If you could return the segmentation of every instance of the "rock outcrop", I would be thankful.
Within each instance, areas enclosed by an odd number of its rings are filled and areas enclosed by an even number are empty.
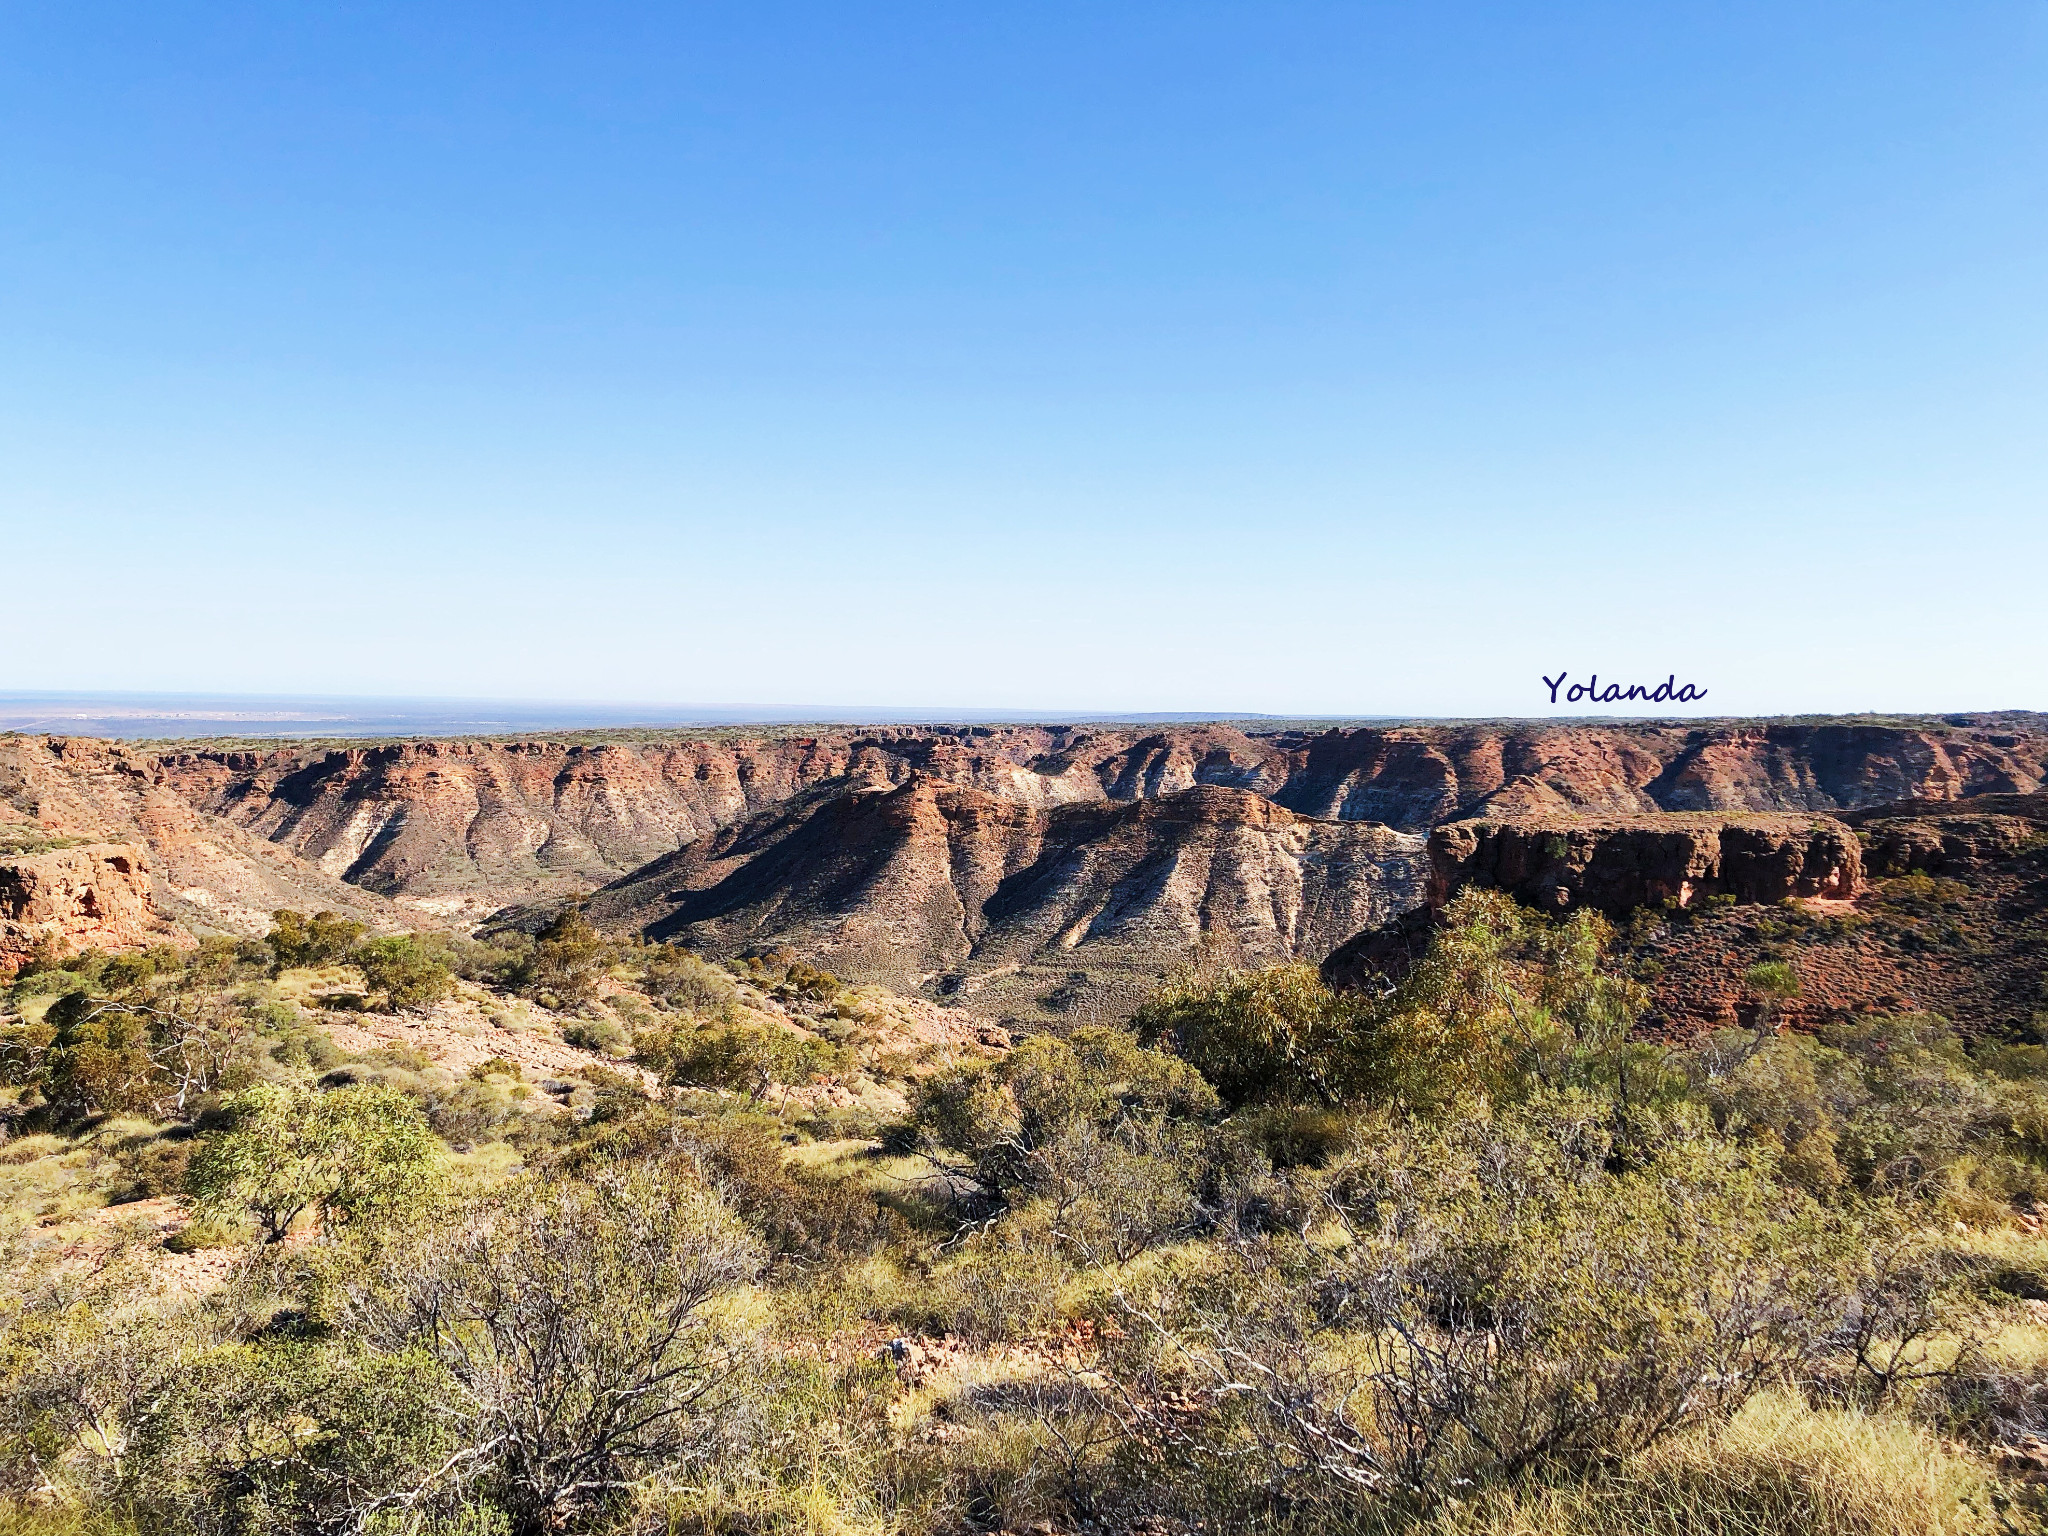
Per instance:
[[[184,936],[155,913],[149,900],[148,859],[140,845],[103,843],[52,848],[0,858],[0,975],[12,971],[42,945],[64,952],[89,947],[117,949],[174,941]]]
[[[1550,818],[1538,821],[1461,821],[1435,830],[1429,838],[1428,904],[1440,908],[1460,889],[1473,885],[1506,891],[1525,904],[1554,912],[1589,907],[1617,916],[1640,907],[1687,906],[1705,897],[1728,896],[1743,902],[1768,903],[1790,898],[1851,899],[1861,887],[1861,850],[1854,832],[1832,817],[1669,814],[1618,818]]]
[[[1337,988],[1375,988],[1400,980],[1425,951],[1438,914],[1459,891],[1471,886],[1504,891],[1519,902],[1557,915],[1588,908],[1616,918],[1642,908],[1685,908],[1719,895],[1747,904],[1775,903],[1791,897],[1851,901],[1863,888],[1861,847],[1854,832],[1834,818],[1760,814],[1737,815],[1669,814],[1603,818],[1555,816],[1518,821],[1469,819],[1436,828],[1428,839],[1425,905],[1388,923],[1357,933],[1327,955],[1321,967],[1325,981]]]
[[[1608,826],[1679,811],[1815,815],[1910,800],[1987,807],[1991,797],[2038,795],[2048,770],[2048,733],[2039,717],[1983,716],[1891,723],[1487,724],[1255,731],[1232,725],[1003,727],[619,733],[576,741],[411,741],[269,750],[129,746],[60,738],[0,737],[0,807],[43,829],[145,848],[152,910],[189,931],[261,932],[275,906],[340,909],[376,927],[439,922],[470,929],[503,909],[544,905],[613,885],[599,903],[620,925],[649,924],[712,948],[787,943],[861,973],[953,992],[1086,993],[1109,968],[1151,980],[1204,947],[1246,957],[1312,954],[1419,901],[1414,848],[1383,840],[1448,824]],[[1648,844],[1636,833],[1562,856],[1490,842],[1470,856],[1537,900],[1619,905],[1651,892],[1829,888],[1829,849],[1807,843],[1791,876],[1786,847],[1727,838]]]
[[[437,922],[431,911],[408,909],[322,872],[285,849],[197,807],[160,779],[149,755],[113,742],[89,739],[0,736],[0,821],[35,839],[119,844],[139,851],[138,875],[154,925],[152,941],[217,932],[257,936],[268,930],[271,912],[280,907],[337,910],[382,931]],[[125,933],[109,930],[86,942],[113,949],[130,946]]]
[[[1858,829],[1867,845],[1866,863],[1872,875],[1887,876],[1912,873],[1955,874],[1999,861],[2048,836],[2048,794],[1989,795],[1962,802],[1920,800],[1877,806],[1846,815],[1843,819]]]

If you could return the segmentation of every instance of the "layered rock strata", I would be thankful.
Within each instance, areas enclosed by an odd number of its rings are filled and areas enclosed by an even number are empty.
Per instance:
[[[782,943],[849,977],[966,996],[994,992],[1022,1003],[1106,972],[1155,978],[1203,949],[1240,964],[1319,955],[1350,933],[1385,920],[1420,900],[1423,883],[1422,840],[1375,824],[1304,818],[1246,790],[1201,787],[1130,803],[1032,807],[920,774],[896,788],[817,797],[699,841],[596,893],[584,909],[600,925],[680,941],[715,956]]]
[[[1742,902],[1767,903],[1793,898],[1852,899],[1862,884],[1861,848],[1853,831],[1833,818],[1761,815],[1739,816],[1669,814],[1622,818],[1558,818],[1526,822],[1468,820],[1438,828],[1429,837],[1428,903],[1441,908],[1457,890],[1473,885],[1506,891],[1524,904],[1555,912],[1587,906],[1617,916],[1641,907],[1686,906],[1706,897],[1727,896]]]

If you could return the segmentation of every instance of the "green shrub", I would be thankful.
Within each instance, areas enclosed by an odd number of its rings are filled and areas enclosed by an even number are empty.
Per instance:
[[[576,1020],[562,1027],[562,1038],[567,1044],[599,1054],[618,1056],[630,1054],[633,1043],[625,1030],[609,1015]]]
[[[1704,1117],[1690,1112],[1665,1121],[1649,1152],[1616,1171],[1617,1133],[1604,1101],[1575,1090],[1426,1129],[1394,1123],[1318,1179],[1331,1232],[1278,1233],[1226,1246],[1125,1304],[1131,1351],[1120,1369],[1133,1402],[1157,1393],[1206,1405],[1196,1417],[1146,1409],[1148,1430],[1180,1445],[1205,1494],[1193,1514],[1226,1524],[1278,1499],[1343,1523],[1387,1503],[1433,1505],[1461,1486],[1630,1456],[1680,1425],[1735,1411],[1757,1386],[1825,1349],[1863,1273],[1859,1232],[1773,1180],[1771,1164],[1715,1138]]]
[[[743,1093],[757,1102],[775,1088],[801,1084],[815,1076],[844,1068],[852,1052],[769,1023],[705,1024],[687,1016],[677,1022],[641,1031],[634,1036],[634,1058],[671,1085],[724,1089]]]
[[[383,1086],[355,1085],[320,1093],[301,1087],[263,1084],[231,1097],[223,1106],[228,1128],[209,1138],[188,1166],[187,1189],[202,1216],[224,1217],[245,1211],[256,1220],[268,1242],[280,1242],[300,1214],[315,1210],[324,1228],[416,1200],[428,1189],[440,1147],[419,1108],[405,1094]]]
[[[678,946],[659,944],[650,946],[642,953],[638,981],[643,990],[665,1007],[724,1022],[733,1022],[739,994],[730,975]]]
[[[975,1184],[990,1200],[1012,1204],[1045,1197],[1067,1210],[1094,1201],[1127,1206],[1125,1197],[1142,1190],[1172,1225],[1186,1209],[1188,1186],[1200,1176],[1200,1127],[1220,1109],[1216,1093],[1196,1070],[1175,1057],[1142,1047],[1124,1031],[1089,1026],[1067,1037],[1038,1036],[1028,1039],[997,1064],[942,1073],[920,1085],[912,1116],[921,1136],[954,1177]]]
[[[388,1012],[423,1008],[452,995],[457,990],[452,972],[413,935],[404,935],[364,941],[348,951],[348,961],[359,968],[371,992],[383,994]]]
[[[1131,1024],[1142,1044],[1170,1049],[1194,1066],[1229,1105],[1269,1101],[1336,1105],[1358,1094],[1368,1075],[1371,1022],[1367,1002],[1357,994],[1333,994],[1310,964],[1290,964],[1259,971],[1227,971],[1212,977],[1183,976],[1172,982],[1136,1013]]]
[[[331,911],[321,911],[310,918],[288,908],[273,912],[273,926],[267,942],[279,968],[306,967],[337,961],[345,957],[366,931],[364,925]]]
[[[957,1256],[935,1273],[936,1303],[949,1331],[971,1343],[984,1346],[1026,1339],[1050,1330],[1058,1316],[1058,1292],[1067,1273],[1058,1256],[1058,1243],[1043,1231],[1008,1222],[973,1234],[961,1246]]]
[[[527,988],[559,1009],[595,998],[598,980],[611,958],[611,946],[594,930],[579,908],[572,905],[564,909],[536,935]]]

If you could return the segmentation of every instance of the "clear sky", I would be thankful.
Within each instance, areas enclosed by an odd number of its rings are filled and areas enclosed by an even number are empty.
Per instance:
[[[2048,3],[1471,3],[577,4],[25,0],[0,12],[0,686],[1277,713],[1549,714],[1541,673],[1698,683],[1711,713],[2048,706]]]

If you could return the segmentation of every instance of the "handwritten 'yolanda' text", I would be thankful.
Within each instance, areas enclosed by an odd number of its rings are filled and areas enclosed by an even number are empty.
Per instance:
[[[1653,689],[1639,684],[1627,686],[1611,683],[1603,688],[1598,681],[1598,674],[1592,674],[1588,682],[1572,685],[1564,692],[1563,703],[1603,703],[1636,701],[1656,703],[1671,702],[1692,702],[1706,697],[1708,691],[1693,684],[1675,685],[1675,673]],[[1560,702],[1559,693],[1570,673],[1561,672],[1556,679],[1542,675],[1542,680],[1549,690],[1551,703]]]

